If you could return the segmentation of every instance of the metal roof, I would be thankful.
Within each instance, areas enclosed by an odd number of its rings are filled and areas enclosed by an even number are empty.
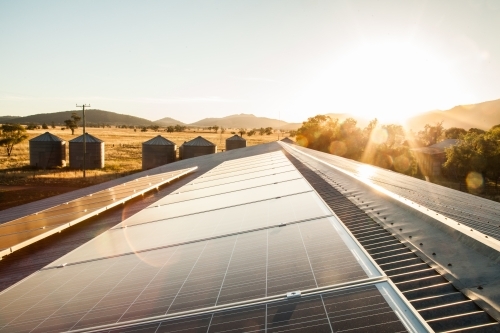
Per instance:
[[[247,140],[242,137],[235,134],[235,135],[226,139],[226,141],[245,141]]]
[[[199,171],[162,189],[146,203],[138,200],[119,210],[95,217],[88,225],[113,218],[116,226],[72,252],[67,247],[73,233],[85,233],[84,225],[48,240],[42,244],[12,253],[0,261],[0,280],[19,281],[30,271],[38,272],[0,295],[5,300],[44,277],[59,279],[77,294],[83,287],[78,272],[86,267],[95,272],[97,286],[90,284],[86,290],[92,298],[94,288],[107,287],[110,296],[96,307],[81,311],[88,314],[72,330],[82,331],[98,322],[108,325],[101,311],[121,311],[112,300],[116,293],[132,293],[142,288],[128,288],[132,282],[136,287],[152,277],[140,301],[131,304],[130,316],[123,312],[123,319],[132,321],[121,324],[122,317],[117,316],[108,329],[112,332],[143,323],[129,330],[165,330],[174,325],[218,331],[228,328],[250,330],[265,322],[268,331],[278,327],[284,331],[296,328],[313,331],[341,324],[343,329],[353,329],[365,321],[364,308],[373,306],[373,324],[395,309],[379,312],[381,304],[387,304],[375,290],[394,291],[386,299],[399,299],[407,308],[398,308],[395,324],[418,309],[417,319],[421,318],[436,331],[469,331],[473,328],[485,332],[499,331],[500,242],[495,228],[499,228],[500,204],[387,170],[287,143],[281,141],[181,161],[130,176],[126,179],[199,165]],[[324,266],[330,260],[344,260],[352,268],[341,272],[349,281],[351,272],[358,272],[355,263],[345,258],[352,254],[365,265],[375,262],[385,275],[365,280],[361,289],[372,296],[356,298],[357,284],[339,287],[331,295],[331,279],[336,273],[335,264]],[[63,291],[58,314],[44,318],[14,318],[21,325],[31,325],[31,320],[43,321],[37,329],[50,330],[67,308],[62,298],[71,298]],[[70,193],[10,210],[4,213],[32,214],[34,206],[39,211],[68,200]],[[179,278],[181,289],[175,290],[177,261],[188,266],[189,276]],[[354,236],[353,249],[363,247],[363,253],[338,251],[338,246]],[[157,317],[147,317],[148,303],[159,309]],[[203,293],[208,289],[217,291],[215,306],[209,304],[212,296]],[[35,293],[33,312],[46,301]],[[315,317],[314,326],[308,325],[315,310],[324,308],[322,314]],[[332,222],[336,232],[350,231],[338,240],[331,231]],[[170,257],[169,270],[161,270],[163,258]],[[177,316],[174,323],[169,316],[189,309],[189,314]],[[245,326],[250,316],[257,323],[255,327]],[[267,289],[265,298],[255,298],[259,291]],[[240,302],[241,285],[245,288],[246,298]],[[323,218],[318,215],[320,207],[328,207]],[[97,185],[106,188],[123,179]],[[60,249],[47,258],[47,248]],[[7,316],[27,310],[9,309]],[[109,287],[98,281],[118,281]],[[282,269],[284,273],[277,280],[272,277]],[[335,305],[343,304],[340,313],[335,313]],[[171,298],[161,296],[168,290],[172,290]],[[58,283],[53,282],[43,288],[56,288]],[[354,319],[337,321],[346,314]],[[108,293],[100,291],[96,302]],[[334,245],[336,256],[328,255]],[[399,326],[386,331],[405,330]],[[1,214],[1,222],[10,214]],[[291,257],[294,265],[287,264]],[[170,305],[163,300],[173,300]]]
[[[431,155],[439,154],[443,154],[444,153],[446,148],[456,145],[461,141],[457,139],[447,139],[440,142],[430,146],[424,147],[415,148],[411,149],[413,151]]]
[[[85,133],[86,137],[86,143],[102,143],[103,141],[99,139],[94,136],[87,133]],[[83,142],[83,135],[80,136],[75,138],[69,141],[71,143]]]
[[[29,140],[31,142],[64,142],[66,141],[61,138],[48,132],[45,132],[45,133],[38,136],[34,138]]]
[[[145,142],[142,143],[145,145],[166,145],[170,146],[175,145],[175,143],[165,138],[160,135],[157,136]]]
[[[286,137],[281,140],[282,142],[295,144],[295,142],[288,137]]]
[[[183,146],[215,146],[215,144],[211,142],[200,136],[198,136],[198,137],[190,141],[186,142],[183,143]]]

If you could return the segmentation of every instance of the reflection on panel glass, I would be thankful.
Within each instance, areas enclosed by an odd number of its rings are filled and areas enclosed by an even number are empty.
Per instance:
[[[149,210],[140,211],[137,215],[143,218],[144,223],[124,228],[118,227],[111,229],[82,246],[78,251],[74,251],[56,261],[55,264],[75,262],[139,251],[159,247],[193,241],[277,225],[284,223],[290,223],[308,220],[331,215],[328,209],[313,192],[302,193],[281,198],[242,205],[175,218],[148,223],[145,215]],[[158,218],[155,214],[148,217]],[[281,209],[276,209],[277,204]]]
[[[0,295],[2,319],[9,325],[3,330],[8,332],[10,327],[21,327],[28,330],[38,327],[41,331],[74,329],[121,321],[179,312],[280,294],[296,290],[304,290],[364,279],[368,276],[327,218],[311,221],[192,243],[179,246],[148,251],[40,271],[25,282],[22,288],[14,288]],[[26,314],[26,304],[31,304],[30,309]]]

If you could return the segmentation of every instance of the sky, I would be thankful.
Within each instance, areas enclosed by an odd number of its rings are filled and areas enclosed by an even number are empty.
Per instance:
[[[137,116],[152,120],[170,117],[188,123],[204,118],[246,113],[293,122],[301,122],[316,114],[335,113],[350,113],[356,116],[386,120],[402,119],[416,113],[491,100],[500,98],[500,0],[338,1],[333,0],[283,1],[208,1],[124,1],[92,0],[52,1],[0,0],[0,116],[15,115],[19,116],[76,109],[75,104],[88,103],[93,108]]]

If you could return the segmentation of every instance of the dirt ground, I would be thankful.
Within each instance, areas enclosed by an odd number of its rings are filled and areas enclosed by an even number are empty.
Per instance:
[[[162,136],[176,143],[178,147],[183,143],[200,135],[217,145],[218,152],[225,150],[225,140],[232,136],[231,132],[237,130],[229,129],[223,134],[201,129],[190,129],[183,132],[168,133],[163,131],[157,132],[152,131],[142,132],[131,129],[103,128],[87,128],[88,133],[97,137],[105,142],[105,168],[97,170],[87,170],[87,176],[84,180],[81,170],[72,170],[68,167],[43,170],[34,170],[29,165],[29,140],[48,131],[64,140],[68,141],[82,134],[82,128],[76,129],[74,136],[69,129],[63,130],[58,127],[54,129],[28,131],[29,139],[14,147],[11,157],[7,157],[4,147],[0,147],[0,190],[0,210],[27,203],[124,176],[141,171],[142,165],[142,143],[158,135]],[[274,133],[270,135],[244,136],[249,146],[270,142],[283,138],[284,133]],[[67,159],[69,154],[67,149]]]

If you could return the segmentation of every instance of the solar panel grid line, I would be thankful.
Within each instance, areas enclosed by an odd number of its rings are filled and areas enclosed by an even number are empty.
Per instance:
[[[178,319],[191,317],[194,315],[202,315],[220,311],[233,310],[249,306],[263,305],[264,304],[275,301],[286,301],[285,295],[281,294],[272,296],[257,298],[250,300],[225,304],[221,305],[202,308],[175,313],[162,315],[146,318],[144,318],[111,324],[102,325],[67,331],[72,333],[87,332],[100,332],[117,328],[124,328],[131,325],[140,324],[156,323],[168,319]],[[315,288],[301,291],[303,298],[310,296],[316,296],[322,293],[347,291],[356,288],[369,287],[374,284],[387,282],[387,277],[374,277],[335,285]]]
[[[184,188],[181,193],[184,193],[201,189],[205,189],[205,188],[218,186],[222,185],[238,183],[250,180],[251,179],[256,179],[268,177],[272,175],[273,176],[278,175],[282,175],[293,172],[293,170],[284,170],[286,171],[277,172],[273,174],[266,174],[253,177],[245,178],[231,181],[231,178],[236,178],[234,177],[230,177],[227,182],[225,182],[220,184],[212,185],[211,184],[203,185],[205,184],[210,182],[201,183],[202,185],[201,187],[193,187],[193,185],[198,185],[196,184],[190,183],[185,186],[185,190]]]
[[[245,181],[252,185],[248,187],[240,188],[231,190],[230,188],[225,192],[221,191],[216,193],[210,194],[208,193],[205,195],[191,197],[187,196],[185,199],[179,198],[180,196],[185,197],[184,193],[188,195],[193,195],[193,192],[210,192],[210,190],[213,190],[213,187],[183,192],[179,192],[175,195],[169,198],[169,200],[163,200],[159,205],[163,206],[175,203],[193,200],[216,196],[221,195],[232,193],[263,187],[275,185],[279,183],[284,183],[302,179],[301,177],[291,178],[287,178],[285,175],[284,179],[277,179],[271,180],[271,183],[266,183],[265,180],[269,181],[272,177],[266,177],[266,179],[258,179],[263,182],[260,184],[254,180],[249,180]],[[234,186],[239,184],[229,183],[231,184],[222,184],[218,186],[225,186],[229,185]]]
[[[250,165],[246,165],[243,168],[239,167],[230,168],[226,170],[218,170],[215,168],[199,177],[199,179],[204,181],[208,179],[206,178],[211,178],[224,175],[225,174],[240,173],[248,171],[255,169],[271,169],[284,166],[291,163],[285,159],[281,160],[261,163],[255,163],[259,166]]]
[[[66,210],[72,207],[86,206],[88,204],[80,204],[78,201],[82,199],[88,199],[92,196],[92,200],[85,200],[90,201],[97,200],[101,197],[109,197],[111,189],[110,187],[109,189],[100,191],[95,193],[86,195],[80,198],[58,205],[48,208],[42,210],[36,213],[32,214],[7,222],[0,224],[0,228],[4,227],[8,225],[30,222],[32,219],[35,220],[39,219],[42,214],[50,213],[56,214],[60,214],[57,212]],[[119,197],[128,197],[130,189],[121,187],[127,183],[125,183],[113,189],[113,195],[119,195]],[[147,180],[137,183],[139,184],[133,183],[133,185],[137,186],[141,186],[147,184],[149,184],[145,187],[151,188],[151,180]],[[171,173],[167,176],[161,176],[162,180],[165,178],[175,177],[177,175],[181,175],[185,172],[179,172],[177,173]],[[158,175],[157,179],[153,179],[153,183],[160,179]],[[117,193],[116,190],[120,190]]]
[[[235,171],[233,172],[233,176],[255,173],[265,170],[273,170],[285,168],[290,166],[288,163],[284,162],[282,163],[269,166],[261,166],[250,169],[253,171],[249,172],[246,170],[241,170]],[[194,184],[198,184],[205,181],[209,181],[218,179],[222,179],[226,177],[225,174],[218,174],[220,175],[207,176],[203,177],[199,177],[197,182]]]
[[[66,263],[67,266],[91,262],[101,260],[109,259],[122,256],[133,255],[146,252],[162,249],[176,247],[189,244],[202,242],[232,236],[236,236],[241,234],[250,233],[258,231],[270,229],[275,228],[280,226],[278,225],[271,225],[271,226],[249,229],[231,233],[223,234],[215,236],[203,238],[195,239],[195,240],[178,243],[169,244],[167,245],[144,249],[131,252],[122,253],[117,255],[102,257],[95,258],[93,259]],[[292,222],[286,222],[290,225],[317,220],[330,217],[330,215],[326,215]],[[40,269],[44,270],[60,268],[60,264],[56,264]]]
[[[269,158],[256,159],[252,161],[229,164],[226,164],[226,162],[221,163],[220,165],[206,173],[205,176],[209,176],[217,174],[222,173],[232,172],[238,170],[251,169],[257,166],[269,166],[277,164],[288,163],[287,159],[282,156],[278,158],[273,158],[269,159]]]
[[[461,225],[456,221],[448,217],[446,217],[426,207],[422,206],[417,203],[402,197],[384,188],[369,182],[341,168],[330,164],[304,152],[298,150],[294,147],[287,147],[298,152],[299,154],[303,154],[315,160],[347,175],[375,189],[402,204],[422,214],[427,216],[433,220],[437,221],[460,232],[464,235],[498,252],[500,251],[500,241],[490,237],[486,237],[487,235],[478,231],[472,232],[468,226]]]
[[[66,269],[65,267],[64,269]],[[314,287],[313,285],[312,287]]]
[[[32,237],[29,237],[29,234],[18,234],[14,237],[0,237],[0,257],[11,253],[51,235],[83,221],[92,216],[94,216],[109,209],[146,192],[152,188],[146,188],[140,191],[139,191],[134,194],[120,200],[115,201],[99,209],[96,209],[78,218],[72,220],[67,223],[63,223],[54,228],[48,229],[44,228],[42,229],[36,228],[40,231],[47,230]],[[180,177],[195,170],[196,170],[196,167],[175,173],[174,176],[176,178]],[[157,183],[154,187],[162,185],[165,181]],[[25,238],[20,239],[20,235],[25,235]],[[5,226],[3,223],[1,226]]]

